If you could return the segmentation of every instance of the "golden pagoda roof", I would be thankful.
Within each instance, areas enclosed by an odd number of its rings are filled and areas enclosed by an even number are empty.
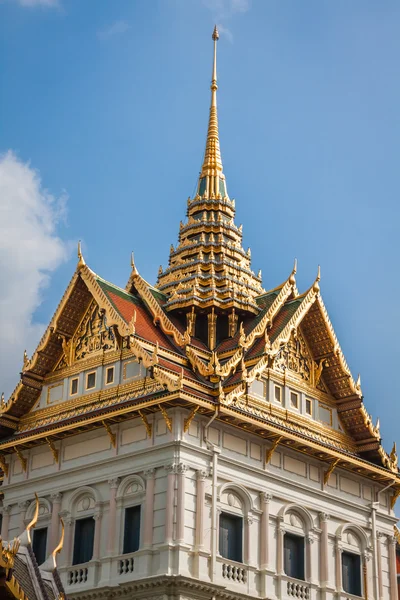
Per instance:
[[[205,152],[195,197],[188,200],[187,221],[180,226],[178,247],[171,246],[168,268],[164,271],[160,269],[157,286],[167,297],[165,307],[167,311],[193,307],[201,309],[235,310],[246,313],[258,314],[259,308],[255,299],[263,292],[261,277],[256,275],[251,268],[251,256],[250,249],[245,251],[242,246],[242,228],[236,226],[234,221],[235,211],[235,202],[229,198],[222,163],[219,138],[217,106],[217,43],[219,36],[216,26],[212,36],[214,48],[211,87],[211,102]]]

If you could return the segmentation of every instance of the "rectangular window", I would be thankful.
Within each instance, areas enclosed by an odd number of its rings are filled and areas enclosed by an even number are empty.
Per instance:
[[[291,392],[290,395],[291,408],[298,408],[298,403],[299,397],[298,399],[298,394],[294,392]]]
[[[264,380],[260,379],[255,379],[252,383],[250,387],[250,393],[260,397],[265,398],[266,395],[265,390],[265,384]]]
[[[78,378],[75,378],[71,380],[70,385],[70,395],[76,395],[78,391]]]
[[[38,566],[44,563],[46,559],[47,532],[47,528],[42,528],[38,529],[33,529],[33,538],[32,549],[36,559]]]
[[[358,596],[362,596],[361,587],[361,567],[360,556],[358,555],[347,552],[342,552],[342,578],[343,588],[345,592]]]
[[[306,399],[305,404],[306,414],[311,416],[312,414],[312,400],[310,399]]]
[[[48,387],[47,394],[47,404],[50,404],[61,401],[63,397],[63,383],[58,383]]]
[[[134,361],[129,361],[124,364],[123,371],[123,380],[132,379],[137,379],[141,378],[145,376],[145,370],[141,363]]]
[[[319,403],[319,409],[318,413],[319,419],[321,422],[330,426],[332,425],[332,411],[329,407]]]
[[[275,385],[274,390],[274,397],[277,402],[281,403],[282,390],[280,386]]]
[[[229,560],[239,562],[243,562],[242,553],[242,540],[243,520],[241,517],[225,513],[221,513],[219,523],[219,551],[221,556]]]
[[[135,552],[139,549],[140,535],[140,524],[141,506],[134,506],[126,509],[125,512],[124,539],[123,550],[123,554]]]
[[[92,516],[87,518],[80,519],[75,522],[74,550],[73,555],[73,565],[87,563],[92,559],[93,551],[95,522]]]
[[[96,384],[96,372],[90,372],[92,373],[88,373],[86,377],[86,388],[87,390],[95,388]]]
[[[304,539],[303,537],[286,533],[284,537],[284,572],[289,576],[299,580],[304,580],[305,567],[304,562]]]
[[[106,371],[106,384],[110,384],[114,382],[114,367],[108,367]]]

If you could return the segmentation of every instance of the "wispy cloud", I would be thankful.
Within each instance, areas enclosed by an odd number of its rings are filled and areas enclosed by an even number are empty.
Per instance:
[[[34,7],[56,8],[60,6],[60,4],[59,0],[13,0],[19,5],[25,7],[36,8]]]
[[[0,308],[0,392],[4,391],[8,395],[16,385],[21,367],[24,348],[31,355],[45,329],[45,324],[34,323],[33,316],[42,299],[43,288],[49,283],[50,275],[67,257],[69,249],[67,244],[58,236],[58,225],[64,213],[66,198],[65,194],[59,199],[54,198],[42,185],[39,174],[28,164],[22,162],[12,151],[0,156],[0,277],[1,285]]]
[[[251,7],[251,0],[202,0],[204,6],[211,11],[214,22],[216,22],[220,33],[225,36],[232,44],[233,40],[233,34],[230,28],[223,24],[224,23],[236,15],[246,13]]]
[[[104,29],[97,32],[98,38],[102,40],[106,40],[112,37],[123,34],[130,29],[130,24],[126,21],[122,20],[118,20],[108,27]]]

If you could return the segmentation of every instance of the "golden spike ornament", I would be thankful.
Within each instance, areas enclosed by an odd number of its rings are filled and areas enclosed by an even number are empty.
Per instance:
[[[77,249],[78,262],[77,266],[78,270],[79,270],[85,266],[85,261],[83,257],[81,246],[81,242],[79,239],[78,244],[78,251]]]
[[[54,549],[52,553],[52,556],[54,567],[55,570],[57,568],[57,564],[56,559],[58,553],[62,550],[64,542],[65,531],[65,527],[64,522],[62,518],[60,518],[61,526],[61,535],[60,540],[56,547]]]
[[[218,120],[217,111],[217,91],[218,87],[217,82],[217,43],[219,36],[217,27],[215,25],[212,37],[214,44],[213,64],[211,86],[211,100],[209,122],[204,159],[200,175],[200,179],[207,177],[206,188],[207,196],[217,195],[218,191],[218,178],[224,179],[222,172],[222,164],[219,140]]]
[[[35,527],[38,520],[39,512],[39,499],[37,493],[35,493],[35,507],[34,514],[31,521],[30,522],[27,526],[26,529],[27,534],[29,543],[32,543],[32,540],[30,532]]]

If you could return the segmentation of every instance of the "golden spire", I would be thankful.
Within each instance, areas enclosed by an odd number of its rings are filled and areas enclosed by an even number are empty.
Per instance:
[[[214,46],[213,67],[211,85],[211,100],[209,120],[205,154],[200,176],[199,192],[201,196],[207,193],[207,196],[216,195],[220,192],[220,188],[218,179],[225,180],[224,176],[222,172],[222,165],[219,140],[217,108],[217,91],[218,87],[217,82],[217,42],[219,38],[219,34],[216,25],[212,35]],[[224,188],[222,196],[226,195]],[[201,183],[204,178],[204,184]]]

